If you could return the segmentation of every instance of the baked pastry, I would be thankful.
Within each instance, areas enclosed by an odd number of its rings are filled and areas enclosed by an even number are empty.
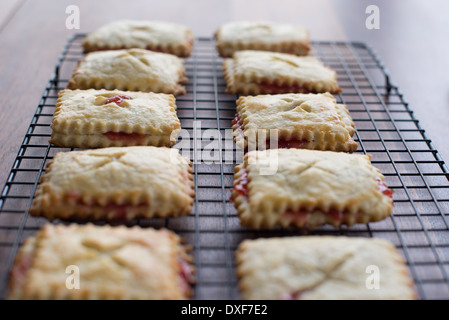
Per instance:
[[[248,50],[238,51],[234,54],[232,59],[225,59],[223,66],[223,72],[227,85],[226,92],[235,94],[248,95],[289,93],[322,93],[326,92],[335,93],[340,93],[341,89],[338,85],[337,80],[337,76],[335,71],[323,65],[321,61],[311,56],[301,57],[289,54],[273,52]]]
[[[124,50],[113,50],[94,52],[87,54],[84,59],[80,61],[68,83],[68,89],[113,89],[150,92],[165,93],[176,95],[180,95],[185,93],[185,88],[181,85],[187,82],[183,60],[173,55],[164,53],[160,53],[142,49],[128,49]]]
[[[66,219],[128,221],[134,218],[171,217],[184,216],[190,213],[194,195],[193,175],[190,160],[180,155],[178,149],[138,146],[140,147],[123,147],[95,149],[57,153],[48,165],[45,173],[41,179],[29,212],[34,216],[41,216],[51,219]]]
[[[92,300],[117,299],[129,300],[134,299],[165,300],[185,299],[191,296],[194,270],[191,257],[177,235],[166,229],[157,230],[149,228],[145,229],[138,227],[127,228],[123,226],[117,227],[72,224],[68,226],[48,224],[41,228],[36,235],[27,239],[18,252],[10,275],[8,298],[29,300],[70,299]]]
[[[320,225],[329,224],[337,227],[343,224],[350,226],[356,223],[366,223],[382,220],[391,214],[392,206],[392,191],[385,185],[383,174],[370,164],[370,155],[350,154],[337,152],[296,149],[272,149],[263,151],[252,151],[247,153],[244,158],[244,162],[235,168],[234,181],[234,188],[232,192],[232,197],[242,225],[251,228],[270,228],[276,226],[286,227],[291,226],[313,228]]]
[[[82,45],[85,53],[93,51],[138,48],[173,54],[182,57],[189,57],[193,48],[194,38],[191,30],[184,26],[175,23],[152,21],[120,20],[105,25],[87,35]]]
[[[417,295],[404,261],[392,244],[385,239],[327,236],[304,236],[294,237],[248,240],[241,243],[236,253],[237,267],[237,274],[239,278],[239,286],[243,299],[252,300],[359,300],[403,300],[416,299]]]
[[[299,25],[285,24],[270,22],[260,22],[238,21],[224,24],[215,32],[216,43],[216,47],[219,53],[223,57],[231,57],[236,51],[249,49],[288,53],[298,55],[308,55],[311,49],[309,33],[307,28]]]
[[[120,91],[97,90],[93,89],[85,90],[74,90],[66,89],[59,92],[59,97],[51,126],[52,132],[50,143],[62,147],[92,148],[116,146],[146,145],[159,146],[173,146],[176,142],[176,137],[180,130],[180,122],[177,116],[174,96],[166,94]]]
[[[278,148],[299,148],[321,150],[352,152],[357,149],[357,144],[351,137],[355,133],[354,124],[345,105],[337,103],[334,97],[328,93],[323,94],[292,94],[264,95],[240,97],[237,101],[237,112],[233,124],[233,136],[238,147],[247,150]]]

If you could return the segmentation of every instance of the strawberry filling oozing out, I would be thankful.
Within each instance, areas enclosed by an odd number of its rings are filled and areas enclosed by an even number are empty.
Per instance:
[[[317,210],[304,209],[300,208],[297,210],[289,210],[285,211],[282,215],[283,218],[296,223],[300,226],[306,225],[309,215]],[[233,188],[234,192],[245,197],[248,202],[249,197],[248,182],[248,173],[246,169],[242,167],[240,177],[236,183]],[[341,211],[331,208],[325,212],[321,210],[324,214],[331,216],[334,221],[340,224],[344,217],[349,212]],[[382,180],[376,179],[379,185],[379,191],[388,196],[392,198],[393,192]],[[234,194],[230,200],[234,202]]]
[[[126,143],[132,143],[139,144],[144,142],[146,135],[137,133],[136,133],[114,132],[110,131],[103,134],[104,135],[111,141],[120,141]]]
[[[131,98],[131,97],[124,95],[114,95],[106,100],[104,104],[115,103],[118,105],[119,105],[125,100],[130,100]]]
[[[16,288],[20,288],[22,287],[25,280],[26,275],[32,264],[33,258],[34,258],[34,254],[32,251],[21,256],[20,260],[18,262],[12,270],[11,273],[11,282],[15,289]]]
[[[249,195],[248,186],[248,173],[246,169],[242,167],[241,171],[241,175],[237,182],[234,186],[234,191],[240,195],[241,195],[247,199],[248,199]],[[231,197],[231,201],[234,201],[234,197]]]
[[[299,291],[297,292],[290,292],[282,294],[279,298],[279,300],[301,300],[301,295],[305,292],[303,291]]]
[[[304,139],[288,139],[290,140],[282,139],[278,139],[277,143],[277,147],[274,142],[273,145],[270,140],[271,139],[267,139],[266,142],[266,149],[275,148],[293,148],[300,149],[302,148],[309,143],[309,141]],[[232,121],[232,126],[237,125],[237,129],[240,135],[245,139],[247,139],[244,135],[244,131],[243,124],[240,118],[240,114],[237,114],[233,120]]]
[[[378,178],[375,180],[377,180],[379,188],[379,191],[383,193],[385,195],[389,196],[391,199],[393,195],[393,191],[390,189],[388,187],[385,183],[385,182]]]
[[[262,91],[274,94],[287,93],[315,93],[314,91],[309,89],[306,87],[298,85],[278,85],[270,83],[261,83],[257,85],[259,86],[259,87]]]
[[[182,291],[186,293],[190,292],[190,285],[194,283],[193,274],[193,270],[189,263],[188,263],[183,259],[180,257],[178,257],[178,262],[180,266],[179,279],[180,286]]]

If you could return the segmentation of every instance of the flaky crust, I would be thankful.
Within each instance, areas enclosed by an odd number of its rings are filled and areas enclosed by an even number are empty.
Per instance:
[[[232,59],[226,59],[223,63],[223,72],[227,85],[226,92],[235,94],[248,95],[285,93],[322,93],[326,92],[335,93],[340,93],[341,89],[338,85],[337,80],[337,76],[335,71],[323,65],[321,61],[311,56],[301,57],[289,54],[273,52],[249,50],[235,52]],[[274,87],[285,86],[282,92],[277,92]]]
[[[239,286],[243,299],[252,300],[294,299],[317,300],[406,300],[417,298],[410,276],[402,258],[391,243],[382,239],[367,238],[322,236],[305,236],[303,237],[294,237],[248,240],[241,243],[236,253],[237,267],[237,274],[239,278]],[[379,271],[379,285],[378,289],[368,286],[373,284],[369,278],[374,269]]]
[[[350,154],[327,151],[318,151],[298,149],[272,149],[264,151],[251,151],[246,154],[243,163],[235,167],[234,186],[238,184],[244,174],[248,173],[248,198],[234,190],[232,192],[234,203],[242,225],[251,228],[270,228],[276,226],[286,227],[291,226],[312,228],[325,224],[331,224],[337,227],[342,224],[351,226],[357,223],[366,223],[382,220],[391,214],[393,202],[391,197],[382,193],[379,187],[379,182],[383,182],[384,178],[380,171],[370,164],[370,155]],[[342,213],[341,219],[337,220],[329,213],[333,210]],[[308,217],[298,218],[296,212],[306,212]]]
[[[138,48],[163,52],[173,54],[182,57],[189,57],[193,48],[194,38],[191,30],[184,26],[178,24],[165,22],[153,21],[121,20],[106,24],[88,35],[83,43],[84,52],[86,53],[94,51]]]
[[[180,261],[190,264],[192,259],[176,234],[167,230],[144,229],[136,226],[131,228],[87,225],[77,225],[73,224],[68,226],[47,224],[35,236],[28,239],[18,252],[11,274],[8,299],[44,299],[88,299],[92,300],[115,299],[187,299],[191,294],[191,288],[181,283],[182,265]],[[76,266],[79,271],[79,289],[68,289],[65,283],[73,271],[65,271],[68,266]]]
[[[298,55],[308,55],[311,49],[309,31],[304,27],[299,25],[285,24],[269,22],[259,22],[240,21],[236,22],[230,22],[223,25],[215,32],[216,43],[216,47],[219,53],[223,57],[231,57],[236,51],[245,50],[258,50],[288,53]]]
[[[89,53],[85,57],[78,65],[68,83],[68,89],[104,89],[113,90],[113,89],[124,90],[163,93],[172,94],[176,96],[181,95],[185,93],[185,89],[181,84],[187,82],[183,60],[173,55],[164,53],[160,53],[142,49],[127,49],[125,50],[113,50],[94,52]]]
[[[51,126],[52,132],[50,142],[57,146],[66,147],[89,148],[138,145],[171,146],[176,143],[176,137],[181,128],[176,112],[175,99],[173,95],[141,92],[97,90],[93,89],[87,90],[75,90],[65,89],[60,92]],[[131,134],[137,134],[141,137],[137,140],[110,140],[104,135],[109,132]],[[118,95],[123,95],[131,98],[118,104],[114,102],[106,103],[108,99]]]
[[[41,178],[30,211],[33,216],[41,216],[51,219],[114,220],[130,220],[134,218],[173,217],[188,215],[190,213],[194,195],[193,175],[190,160],[179,155],[179,150],[160,147],[125,147],[121,148],[108,148],[57,153],[47,166],[46,172]]]
[[[288,94],[252,96],[240,97],[237,101],[237,115],[242,126],[238,122],[233,125],[233,132],[234,140],[239,147],[247,150],[250,143],[249,150],[255,150],[261,134],[260,139],[266,140],[270,138],[270,133],[275,131],[279,140],[289,140],[294,139],[308,141],[302,148],[307,149],[348,152],[354,152],[357,148],[357,144],[352,138],[355,131],[353,122],[345,105],[338,104],[332,94],[327,93],[323,94]]]

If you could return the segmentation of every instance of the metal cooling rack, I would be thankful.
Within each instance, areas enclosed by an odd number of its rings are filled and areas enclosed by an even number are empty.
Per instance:
[[[359,145],[358,153],[372,153],[372,163],[382,171],[388,184],[394,191],[394,208],[392,216],[379,222],[336,229],[325,225],[311,233],[385,238],[393,242],[406,260],[421,299],[449,299],[449,191],[448,172],[443,162],[413,115],[398,88],[391,84],[385,70],[371,49],[362,43],[330,42],[313,42],[313,53],[338,72],[339,84],[345,90],[335,98],[348,106],[357,130],[355,137]],[[225,83],[221,70],[222,59],[216,55],[213,38],[198,38],[191,58],[185,60],[188,78],[187,94],[177,98],[178,112],[183,130],[178,145],[194,162],[196,197],[192,213],[187,218],[138,220],[138,225],[168,228],[176,232],[192,245],[197,271],[197,282],[194,299],[239,299],[235,270],[234,251],[243,239],[251,238],[305,234],[301,229],[278,229],[253,231],[240,227],[233,204],[229,202],[234,167],[241,159],[241,152],[235,149],[230,133],[231,121],[234,117],[236,96],[225,94]],[[25,238],[35,233],[38,228],[48,222],[44,219],[31,217],[27,214],[40,176],[44,170],[46,162],[57,152],[72,150],[50,146],[48,142],[51,132],[50,126],[58,91],[65,88],[68,80],[78,61],[83,57],[81,43],[85,35],[75,35],[68,42],[58,62],[56,69],[43,94],[13,165],[0,199],[0,296],[4,297],[9,270],[18,248]]]

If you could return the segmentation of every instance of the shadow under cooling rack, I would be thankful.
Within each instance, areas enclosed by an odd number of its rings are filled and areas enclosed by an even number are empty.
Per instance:
[[[343,93],[335,96],[339,103],[347,104],[356,127],[355,137],[359,146],[358,153],[372,153],[372,162],[385,175],[387,184],[394,190],[394,207],[392,216],[379,222],[336,229],[328,226],[316,229],[311,234],[320,235],[327,234],[384,238],[394,243],[406,261],[421,299],[449,299],[449,192],[448,173],[442,161],[414,117],[398,88],[391,84],[383,67],[371,49],[362,43],[330,42],[313,42],[313,53],[336,71]],[[235,149],[231,133],[231,122],[234,117],[236,96],[223,93],[226,85],[221,71],[222,59],[217,55],[213,38],[197,38],[192,56],[185,60],[188,79],[187,94],[177,98],[178,113],[183,131],[176,146],[194,162],[194,173],[197,196],[191,214],[186,217],[170,219],[144,219],[132,222],[142,226],[165,227],[176,232],[192,246],[197,272],[195,299],[239,299],[235,269],[234,251],[241,241],[249,238],[298,235],[305,235],[306,231],[291,228],[253,231],[241,227],[233,205],[229,200],[233,179],[234,166],[241,161],[242,153]],[[59,60],[54,74],[46,88],[21,145],[0,198],[0,295],[4,298],[9,271],[18,248],[25,238],[34,234],[41,225],[48,223],[45,219],[31,217],[27,214],[40,176],[44,170],[46,163],[55,153],[72,149],[54,147],[48,144],[51,131],[50,125],[55,107],[58,91],[65,88],[72,72],[83,55],[81,45],[84,35],[76,35],[69,40]]]

